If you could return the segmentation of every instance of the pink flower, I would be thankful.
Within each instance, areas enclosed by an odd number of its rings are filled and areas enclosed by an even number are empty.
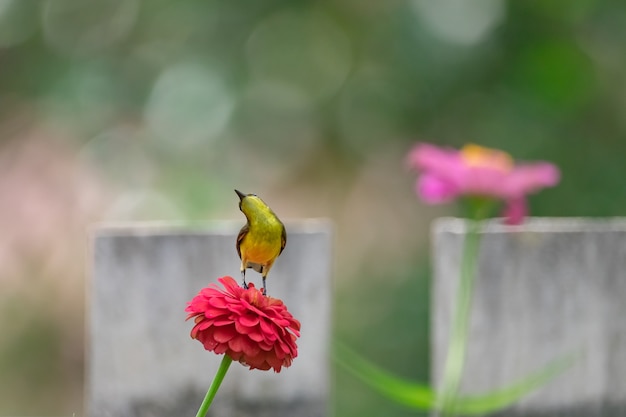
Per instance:
[[[265,296],[250,283],[247,289],[241,288],[232,277],[227,276],[218,279],[224,287],[224,291],[214,283],[203,289],[189,303],[185,310],[189,313],[187,319],[195,318],[195,325],[191,331],[191,337],[201,342],[207,350],[227,355],[252,369],[268,370],[272,368],[279,373],[282,367],[289,367],[297,354],[296,338],[300,335],[300,324],[289,312],[281,300]]]
[[[465,146],[460,150],[439,147],[431,144],[421,143],[413,148],[408,156],[408,165],[420,173],[416,186],[417,193],[426,203],[437,204],[451,201],[461,196],[477,196],[503,200],[506,204],[505,214],[509,223],[518,225],[526,214],[526,195],[557,184],[560,177],[559,169],[551,163],[543,162],[514,164],[513,159],[507,153],[470,144]]]

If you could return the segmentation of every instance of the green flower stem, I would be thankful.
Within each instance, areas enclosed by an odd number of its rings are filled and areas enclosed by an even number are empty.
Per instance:
[[[475,277],[480,245],[480,233],[481,222],[486,216],[491,206],[487,200],[475,200],[473,206],[474,218],[475,220],[468,222],[468,230],[464,242],[459,285],[456,301],[456,310],[454,314],[448,350],[444,370],[442,383],[437,402],[437,411],[448,417],[455,408],[455,401],[458,397],[459,389],[464,367],[469,322]]]
[[[232,362],[232,358],[228,355],[224,354],[222,361],[214,378],[200,407],[195,417],[205,417],[212,402]]]

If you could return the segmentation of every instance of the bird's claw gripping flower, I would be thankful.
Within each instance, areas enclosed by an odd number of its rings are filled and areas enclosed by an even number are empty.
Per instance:
[[[296,338],[300,336],[300,322],[291,315],[281,300],[265,296],[250,283],[247,289],[241,288],[232,277],[227,276],[218,279],[225,289],[212,284],[200,291],[189,303],[185,311],[189,313],[187,319],[194,318],[195,324],[191,332],[191,337],[201,342],[207,350],[227,355],[252,369],[280,371],[282,367],[289,367],[297,354]]]
[[[410,168],[417,170],[420,174],[416,184],[416,190],[419,197],[429,204],[437,204],[451,201],[461,196],[485,197],[502,200],[506,203],[504,214],[509,224],[520,224],[526,214],[526,195],[557,184],[560,177],[559,169],[553,164],[546,162],[523,163],[515,164],[511,156],[504,152],[471,144],[465,146],[460,150],[439,147],[431,144],[421,143],[415,146],[408,155],[408,164]]]

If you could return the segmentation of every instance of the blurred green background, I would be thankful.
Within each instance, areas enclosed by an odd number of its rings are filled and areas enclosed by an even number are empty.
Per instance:
[[[250,0],[167,1],[163,0],[0,0],[0,317],[0,415],[82,415],[83,404],[84,293],[89,261],[88,230],[95,222],[147,220],[188,221],[228,218],[242,219],[232,188],[259,194],[284,218],[326,216],[336,221],[335,274],[335,336],[360,350],[362,355],[400,375],[425,381],[428,377],[429,222],[437,216],[456,213],[454,207],[425,207],[413,194],[413,177],[403,161],[412,144],[421,140],[457,146],[469,141],[506,150],[519,159],[545,159],[557,163],[564,173],[561,185],[530,199],[534,216],[622,216],[626,202],[626,5],[623,1],[567,0],[348,0],[320,1]],[[387,401],[341,370],[334,371],[334,409],[337,416],[415,415]]]

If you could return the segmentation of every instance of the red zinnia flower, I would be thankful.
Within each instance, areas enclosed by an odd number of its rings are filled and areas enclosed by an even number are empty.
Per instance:
[[[288,367],[297,355],[296,339],[300,334],[300,322],[291,315],[281,300],[265,296],[250,283],[248,289],[241,288],[232,277],[227,276],[218,279],[224,287],[224,291],[214,283],[203,289],[189,302],[185,311],[189,313],[187,319],[195,317],[195,325],[191,331],[191,337],[200,341],[207,350],[220,354],[224,353],[252,369],[268,370],[272,368],[279,373],[282,367]]]

